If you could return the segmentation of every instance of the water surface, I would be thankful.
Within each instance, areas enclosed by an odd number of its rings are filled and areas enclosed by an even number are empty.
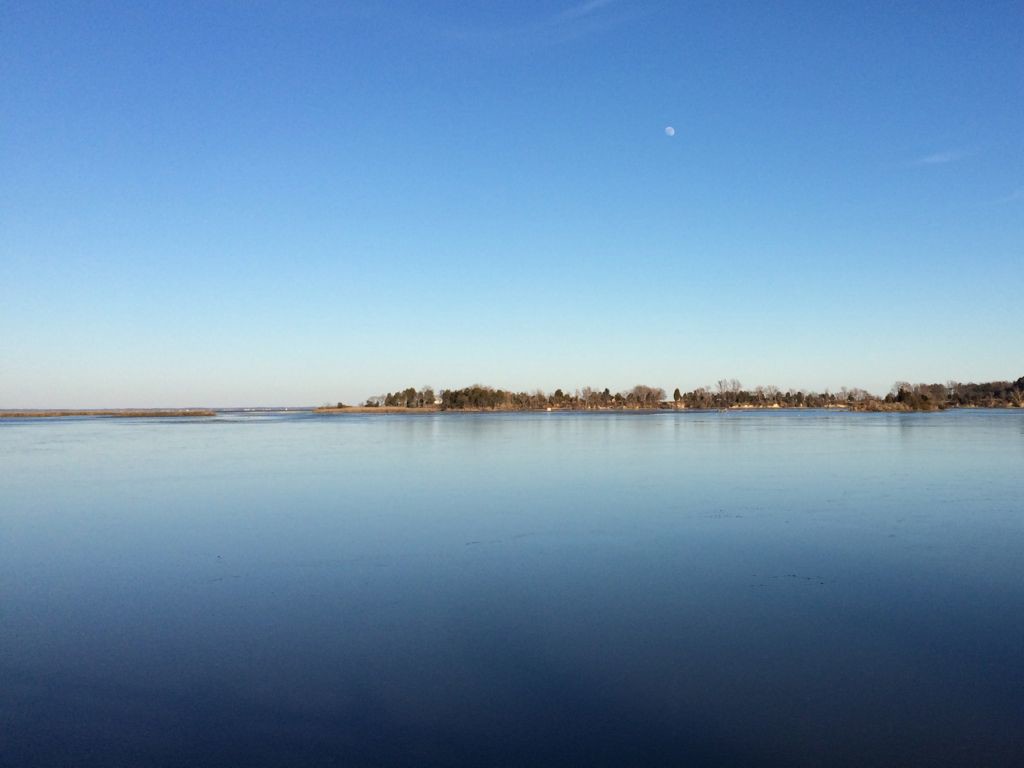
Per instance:
[[[235,414],[211,420],[62,419],[0,422],[0,764],[9,765],[141,766],[276,765],[402,766],[651,765],[1009,765],[1024,752],[1024,412],[978,411],[907,415],[816,412],[346,416]]]

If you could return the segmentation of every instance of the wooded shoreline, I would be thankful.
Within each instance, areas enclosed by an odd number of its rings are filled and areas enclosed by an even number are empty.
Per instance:
[[[884,397],[856,388],[842,388],[837,392],[826,391],[822,393],[762,386],[746,389],[736,379],[721,379],[712,387],[701,387],[685,393],[676,388],[670,400],[662,388],[642,385],[617,393],[586,387],[569,392],[557,388],[551,395],[537,389],[531,392],[511,392],[483,385],[435,391],[431,387],[411,388],[369,398],[360,405],[337,404],[305,409],[279,409],[284,410],[304,410],[321,414],[398,414],[460,412],[635,411],[713,411],[801,409],[829,409],[868,412],[909,412],[983,408],[1024,409],[1024,380],[1024,375],[1015,381],[977,383],[913,384],[898,381]],[[133,409],[30,409],[0,411],[0,419],[18,419],[78,417],[140,418],[211,417],[237,410],[228,408],[137,408]]]
[[[880,396],[859,388],[842,388],[837,392],[818,392],[790,389],[785,391],[770,385],[746,389],[735,379],[721,379],[714,386],[702,387],[683,393],[677,387],[669,400],[663,388],[640,384],[626,391],[614,392],[588,387],[571,391],[555,390],[551,395],[537,389],[531,392],[511,392],[479,384],[468,387],[435,391],[432,387],[410,388],[369,398],[360,406],[347,406],[341,403],[316,409],[324,413],[358,409],[365,412],[476,410],[513,411],[656,410],[671,409],[724,410],[750,408],[837,408],[858,411],[895,412],[943,410],[950,408],[1024,408],[1024,380],[1023,376],[1015,381],[976,383],[915,384],[897,381],[886,395]]]
[[[656,407],[646,408],[619,407],[595,408],[564,408],[554,407],[530,409],[524,408],[463,408],[447,409],[436,406],[409,408],[402,407],[334,406],[322,406],[310,409],[312,413],[332,415],[428,415],[484,413],[667,413],[675,412],[706,413],[763,411],[799,411],[820,410],[857,413],[899,413],[953,411],[958,410],[1024,410],[1024,407],[1012,405],[979,406],[969,405],[929,409],[917,409],[907,406],[882,404],[878,407],[851,407],[846,404],[818,406],[742,405],[717,408],[692,408],[681,405],[677,407],[669,400]]]

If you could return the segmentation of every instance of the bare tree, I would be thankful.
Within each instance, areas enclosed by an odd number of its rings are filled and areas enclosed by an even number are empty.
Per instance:
[[[665,397],[665,393],[663,389],[646,385],[635,385],[630,392],[627,399],[631,399],[633,403],[639,407],[656,407]]]

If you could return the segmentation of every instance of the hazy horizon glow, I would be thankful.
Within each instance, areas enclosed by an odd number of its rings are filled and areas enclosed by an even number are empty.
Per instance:
[[[295,405],[350,401],[407,386],[459,387],[478,382],[515,390],[650,385],[688,390],[725,378],[786,388],[888,390],[893,381],[1000,380],[1024,375],[1017,325],[1024,286],[1024,17],[1016,3],[841,6],[590,2],[521,2],[465,9],[456,4],[311,5],[147,4],[6,4],[0,29],[0,274],[0,408]]]

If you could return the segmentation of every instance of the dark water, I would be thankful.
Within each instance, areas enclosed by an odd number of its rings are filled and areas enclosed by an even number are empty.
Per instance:
[[[7,766],[301,766],[1020,765],[1024,756],[1024,413],[1000,411],[910,415],[865,415],[814,412],[653,415],[235,416],[212,421],[81,419],[0,423],[0,764]]]

